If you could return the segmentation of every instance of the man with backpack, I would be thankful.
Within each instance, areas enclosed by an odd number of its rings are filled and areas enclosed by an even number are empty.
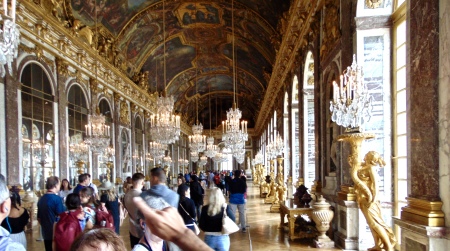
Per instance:
[[[53,243],[56,250],[61,251],[70,250],[70,247],[74,240],[81,234],[84,229],[89,229],[93,228],[92,222],[88,221],[83,210],[81,206],[81,201],[79,195],[71,193],[66,198],[66,206],[68,211],[64,212],[59,215],[59,219],[56,223],[54,231],[54,238]]]

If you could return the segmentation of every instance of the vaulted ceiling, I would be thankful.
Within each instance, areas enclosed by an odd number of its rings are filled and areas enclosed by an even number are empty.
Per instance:
[[[198,118],[205,128],[216,128],[226,117],[226,111],[232,106],[234,98],[238,106],[243,111],[243,118],[249,122],[249,128],[253,127],[266,91],[282,35],[278,32],[283,12],[289,9],[290,0],[237,0],[232,4],[232,0],[204,1],[191,1],[121,0],[111,1],[99,0],[95,3],[90,0],[73,0],[66,3],[65,7],[70,9],[74,18],[89,26],[101,23],[101,29],[113,39],[111,49],[119,51],[123,59],[127,75],[131,78],[139,73],[148,72],[148,90],[152,92],[165,90],[167,94],[175,97],[175,109],[188,124],[192,125],[196,121],[198,105]],[[233,88],[233,33],[234,39],[236,88]]]

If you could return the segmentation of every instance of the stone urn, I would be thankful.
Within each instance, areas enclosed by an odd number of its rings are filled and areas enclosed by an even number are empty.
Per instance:
[[[333,220],[334,212],[330,209],[331,205],[324,199],[322,195],[312,204],[313,211],[312,214],[312,219],[315,223],[319,234],[316,241],[316,247],[323,248],[327,248],[334,247],[334,243],[326,234],[330,227],[330,222]]]

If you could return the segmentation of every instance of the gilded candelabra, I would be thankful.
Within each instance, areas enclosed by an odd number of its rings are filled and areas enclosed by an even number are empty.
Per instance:
[[[107,170],[106,170],[107,172],[106,177],[107,175],[107,180],[110,181],[111,174],[111,170],[113,166],[113,162],[112,161],[108,161],[107,163],[106,161]]]
[[[84,168],[85,162],[83,160],[79,160],[75,163],[77,168],[77,173],[80,175],[84,173]]]
[[[275,199],[276,187],[275,177],[274,168],[274,159],[270,159],[269,164],[270,162],[270,178],[269,191],[264,201],[264,203],[268,204],[272,204],[273,203]]]
[[[375,246],[368,250],[380,250],[393,251],[396,241],[395,235],[392,230],[384,221],[381,212],[379,202],[377,197],[379,183],[378,185],[377,178],[378,174],[376,170],[377,165],[384,167],[385,163],[377,152],[371,151],[365,155],[363,164],[361,161],[361,145],[363,141],[374,137],[374,134],[368,133],[351,133],[338,136],[338,141],[348,142],[351,148],[348,159],[351,169],[350,174],[355,185],[354,186],[356,197],[359,207],[365,217],[374,238]]]
[[[280,204],[280,202],[282,202],[286,200],[286,196],[287,188],[285,183],[284,182],[283,161],[285,159],[280,156],[277,157],[278,169],[277,176],[275,181],[277,185],[276,188],[274,200],[270,209],[270,212],[279,212]]]

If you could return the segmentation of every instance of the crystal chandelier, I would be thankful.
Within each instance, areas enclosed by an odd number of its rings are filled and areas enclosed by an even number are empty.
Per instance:
[[[223,149],[219,150],[213,158],[214,161],[217,162],[226,162],[228,161],[227,154],[222,150],[225,148],[221,148]]]
[[[190,154],[191,156],[191,161],[195,163],[196,162],[198,161],[198,152],[193,152],[191,150]]]
[[[165,88],[161,96],[157,98],[156,104],[157,110],[156,114],[151,115],[150,122],[150,133],[153,139],[157,142],[164,144],[172,144],[179,139],[181,129],[180,128],[180,115],[173,115],[174,100],[173,96],[166,97]],[[163,51],[164,57],[164,87],[166,84],[166,49],[165,16],[165,5],[163,0],[163,27],[164,47]]]
[[[105,149],[104,153],[104,157],[105,156],[109,159],[113,157],[115,154],[115,150],[113,146],[111,145],[110,145]]]
[[[180,135],[180,116],[172,114],[174,104],[174,100],[172,96],[167,97],[163,96],[157,98],[157,113],[151,115],[150,120],[150,133],[153,139],[157,142],[164,144],[171,144],[178,140]]]
[[[255,165],[259,164],[263,164],[264,160],[264,158],[262,154],[261,155],[261,150],[258,150],[257,154],[255,155],[255,159],[254,163]]]
[[[103,153],[109,145],[110,141],[110,126],[105,124],[106,120],[104,115],[100,114],[98,107],[97,109],[97,113],[89,116],[89,121],[87,125],[85,125],[85,132],[86,136],[84,142],[90,146],[91,151],[98,154]]]
[[[284,151],[284,143],[283,139],[279,134],[277,131],[277,135],[274,142],[274,151],[275,157],[282,155]]]
[[[346,128],[346,131],[359,131],[364,122],[368,121],[371,116],[370,114],[372,106],[371,102],[372,102],[371,96],[369,96],[367,87],[364,83],[362,67],[357,65],[356,59],[356,55],[353,55],[353,60],[352,65],[347,68],[340,77],[340,83],[339,85],[333,80],[333,99],[330,103],[331,119],[337,124]]]
[[[2,35],[0,35],[0,74],[2,78],[5,77],[5,63],[8,67],[8,71],[11,76],[12,74],[12,63],[14,59],[18,57],[18,46],[20,42],[20,33],[18,25],[15,23],[16,1],[11,1],[11,7],[9,15],[8,14],[7,0],[3,0],[3,7],[4,15],[0,15],[0,23],[2,27],[1,30]]]
[[[192,127],[193,135],[189,136],[190,147],[191,151],[199,153],[199,152],[203,152],[206,148],[206,136],[204,135],[202,135],[203,129],[203,125],[198,123],[198,119],[196,125],[195,123]]]
[[[235,51],[234,47],[235,43],[234,28],[234,1],[232,1],[232,52],[233,74],[233,105],[227,113],[227,120],[222,122],[222,139],[225,143],[225,147],[231,150],[233,156],[237,157],[241,147],[241,145],[243,149],[245,143],[248,139],[247,126],[247,121],[241,121],[242,113],[237,107],[236,102],[236,72]]]
[[[218,146],[214,144],[214,137],[211,136],[207,138],[207,142],[206,151],[205,149],[204,153],[207,157],[212,158],[216,155]]]
[[[150,154],[151,158],[158,162],[159,161],[165,156],[165,151],[167,147],[167,145],[156,142],[149,142],[149,151],[148,153]]]
[[[266,149],[267,159],[270,160],[274,159],[275,157],[276,159],[276,152],[275,145],[273,141],[271,141],[267,144]]]
[[[78,161],[87,162],[88,158],[89,146],[83,142],[77,142],[79,143],[74,143],[70,144],[69,149],[72,156],[74,160]]]
[[[168,151],[168,154],[162,158],[162,165],[163,167],[167,166],[171,166],[172,164],[172,159],[170,155],[170,151]]]
[[[33,150],[34,159],[37,161],[35,162],[39,164],[43,167],[48,163],[46,159],[47,159],[49,148],[50,147],[46,144],[45,143],[43,137],[42,140],[38,140],[34,141],[31,145],[31,147]]]
[[[207,161],[207,156],[203,155],[199,158],[201,159],[198,161],[198,165],[202,167],[205,165],[206,165]]]
[[[186,166],[190,163],[189,162],[188,160],[184,158],[185,154],[185,153],[184,151],[183,157],[178,159],[179,166],[184,167],[182,166]]]
[[[236,152],[235,155],[236,161],[240,164],[242,164],[245,160],[245,150],[246,149],[242,148]]]

